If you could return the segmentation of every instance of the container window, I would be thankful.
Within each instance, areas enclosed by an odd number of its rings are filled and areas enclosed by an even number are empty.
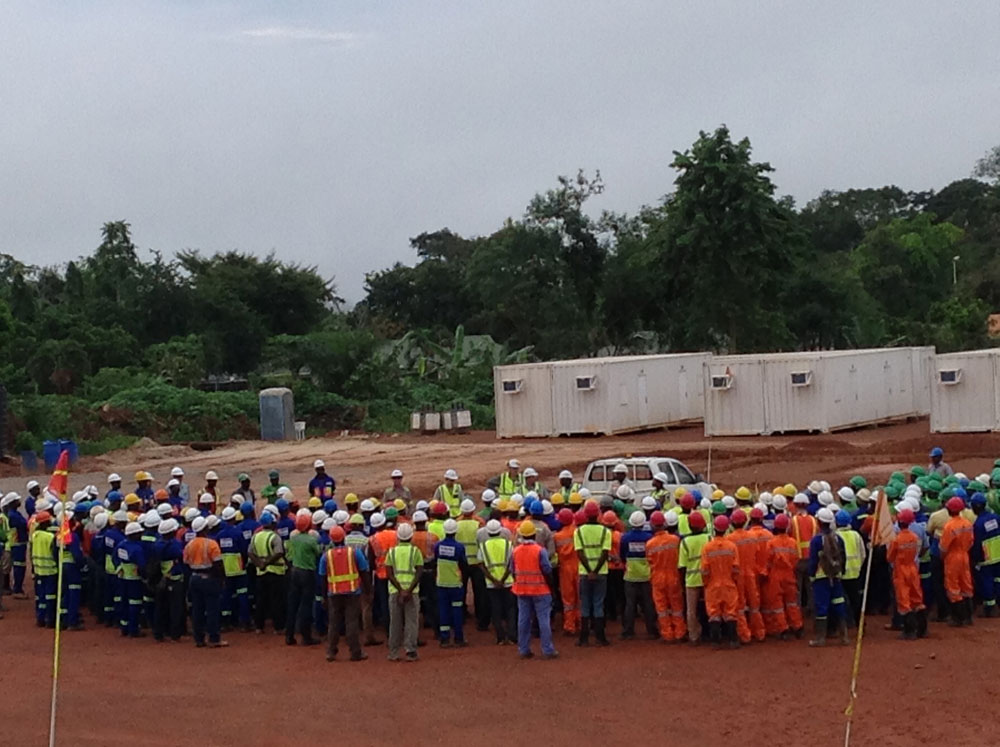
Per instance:
[[[940,370],[938,371],[939,381],[941,385],[957,385],[961,380],[962,369],[952,369]]]
[[[711,377],[711,388],[715,390],[727,390],[733,387],[733,378],[732,374],[726,373],[725,374],[713,375]]]
[[[576,389],[579,391],[593,391],[596,387],[596,376],[578,376],[576,379]]]
[[[523,387],[523,380],[519,379],[508,379],[502,381],[502,392],[505,394],[516,394],[521,392]]]
[[[790,374],[791,380],[791,385],[794,387],[803,387],[810,386],[812,382],[812,371],[804,371],[800,372],[793,372]]]

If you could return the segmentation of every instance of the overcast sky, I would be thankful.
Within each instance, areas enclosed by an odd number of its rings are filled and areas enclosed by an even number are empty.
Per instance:
[[[465,235],[490,233],[508,216],[520,216],[530,196],[580,167],[601,170],[608,188],[593,207],[632,211],[671,190],[671,150],[688,148],[700,130],[727,123],[736,137],[750,136],[757,159],[771,161],[779,189],[802,204],[822,190],[897,184],[905,189],[938,188],[969,173],[976,159],[1000,141],[1000,6],[997,1],[715,2],[541,0],[493,2],[372,2],[65,0],[50,3],[0,0],[0,251],[40,265],[63,262],[93,250],[105,220],[128,219],[137,245],[162,251],[242,249],[315,265],[353,302],[361,297],[364,272],[414,260],[408,237],[446,226]]]

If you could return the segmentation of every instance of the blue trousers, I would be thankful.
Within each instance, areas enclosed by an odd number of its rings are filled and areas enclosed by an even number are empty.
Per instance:
[[[975,567],[974,573],[976,586],[976,590],[983,603],[984,607],[989,607],[996,606],[997,602],[997,589],[1000,584],[1000,563],[988,565],[982,565]]]
[[[551,613],[552,599],[550,594],[543,595],[522,595],[517,597],[518,607],[518,645],[519,653],[523,655],[530,652],[532,621],[533,616],[537,620],[541,641],[542,654],[551,654],[555,652],[552,638],[551,623]]]
[[[63,626],[75,626],[80,624],[80,608],[82,596],[82,579],[79,570],[74,566],[66,564],[63,569],[63,582],[61,614],[61,618]]]
[[[195,643],[200,645],[205,642],[206,631],[210,642],[215,643],[220,640],[221,616],[221,602],[223,587],[221,579],[207,574],[192,573],[189,590],[192,606],[192,624]]]
[[[586,575],[579,575],[579,597],[581,618],[601,618],[605,617],[604,604],[607,592],[607,575],[599,575],[596,580],[590,581]]]
[[[448,641],[450,634],[454,635],[455,642],[464,642],[463,624],[464,604],[465,596],[462,587],[455,588],[438,586],[437,591],[438,621],[439,621],[438,632],[441,641]]]
[[[119,580],[115,574],[102,571],[104,575],[104,582],[102,589],[103,622],[109,627],[113,625],[115,621],[120,619],[119,609],[120,603]]]
[[[826,618],[832,613],[836,617],[846,622],[847,618],[844,592],[841,581],[837,579],[820,578],[813,581],[812,586],[815,609],[815,615],[817,619]]]
[[[12,545],[10,549],[11,555],[13,580],[12,593],[17,594],[22,594],[26,570],[27,544],[19,544],[17,545]]]
[[[223,624],[230,625],[237,621],[242,625],[250,625],[250,607],[248,591],[247,575],[244,573],[239,575],[226,577],[223,594],[221,613]]]
[[[121,579],[121,595],[123,600],[122,609],[125,615],[120,621],[121,632],[126,635],[138,635],[143,608],[144,590],[144,582],[140,579]]]
[[[35,594],[36,620],[41,624],[52,626],[56,619],[56,606],[57,576],[53,575],[35,576]]]

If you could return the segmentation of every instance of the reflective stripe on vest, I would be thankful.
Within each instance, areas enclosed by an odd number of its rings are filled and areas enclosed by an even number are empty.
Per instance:
[[[256,555],[263,559],[271,556],[271,541],[277,532],[270,530],[263,530],[254,535],[253,540],[253,548]],[[272,573],[278,575],[284,575],[286,569],[284,563],[276,563],[267,566],[259,573]]]
[[[326,555],[327,576],[326,576],[328,591],[333,594],[349,594],[357,591],[360,585],[360,578],[355,559],[355,548],[342,546],[327,550]]]
[[[519,596],[523,595],[530,596],[549,594],[549,588],[541,569],[540,557],[545,550],[535,543],[529,542],[520,545],[514,549],[512,554],[514,570],[514,576],[513,593]]]
[[[586,524],[577,528],[576,532],[579,534],[581,548],[592,570],[599,561],[603,550],[604,544],[608,536],[608,528],[599,524]],[[609,563],[605,563],[600,569],[599,574],[603,575],[607,573]],[[581,562],[578,569],[580,575],[586,575],[587,571]],[[588,541],[588,537],[597,537],[597,541]],[[599,536],[594,530],[600,528]]]
[[[117,550],[117,554],[119,561],[119,570],[121,577],[125,580],[139,580],[138,567],[136,563],[129,561],[129,552],[124,548],[120,546]]]
[[[422,562],[422,554],[419,549],[408,543],[401,543],[391,548],[386,555],[391,555],[392,561],[392,566],[397,583],[402,587],[409,587],[416,575],[416,570],[418,563],[418,557]],[[389,584],[389,594],[395,594],[399,592],[394,585]]]
[[[991,564],[1000,562],[1000,535],[999,535],[982,540],[983,559],[983,564]]]
[[[800,558],[807,558],[809,553],[809,544],[816,531],[816,526],[814,518],[808,514],[802,515],[798,515],[792,516],[792,524]],[[808,524],[810,528],[809,536],[803,539],[802,528],[802,522]]]
[[[222,537],[217,540],[222,552],[222,561],[226,577],[233,577],[241,575],[245,572],[242,557],[235,545],[232,537]]]
[[[460,588],[462,584],[460,569],[456,556],[456,546],[446,540],[439,544],[436,553],[436,586],[443,588]]]
[[[455,536],[457,541],[465,547],[467,563],[471,565],[479,565],[479,560],[477,554],[478,546],[476,535],[480,527],[479,521],[471,519],[462,519],[457,522],[458,528]]]
[[[486,566],[492,576],[499,580],[503,577],[511,554],[512,543],[504,537],[495,536],[487,539],[482,546]],[[503,587],[508,588],[512,586],[513,580],[509,575]],[[498,588],[493,582],[487,579],[488,584],[494,588]]]
[[[440,488],[443,501],[449,507],[449,515],[453,518],[457,518],[461,513],[459,509],[460,502],[459,498],[462,494],[462,489],[460,484],[456,482],[450,490],[446,484],[441,484]]]
[[[861,539],[858,533],[850,529],[841,528],[837,530],[837,534],[842,538],[845,546],[845,560],[843,578],[849,580],[859,578],[862,566],[861,549]]]
[[[57,574],[57,563],[52,551],[55,540],[55,535],[48,531],[35,531],[32,535],[30,542],[32,566],[34,575],[47,576]]]
[[[167,560],[160,563],[161,574],[170,580],[179,580],[184,576],[179,573],[171,573],[174,569],[176,560]]]

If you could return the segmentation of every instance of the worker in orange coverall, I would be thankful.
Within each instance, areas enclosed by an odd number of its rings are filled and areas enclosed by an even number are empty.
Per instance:
[[[973,588],[969,553],[974,540],[973,525],[960,515],[965,506],[964,501],[957,496],[949,499],[945,505],[950,517],[940,537],[939,548],[943,558],[945,590],[952,610],[951,626],[971,625],[973,612]]]
[[[562,527],[553,536],[553,542],[558,559],[559,589],[563,610],[563,629],[565,634],[574,635],[580,631],[580,613],[578,579],[579,562],[574,545],[575,522],[573,512],[566,507],[558,512],[557,518]]]
[[[909,641],[926,635],[926,615],[919,569],[919,558],[925,548],[921,538],[907,527],[916,520],[912,509],[907,508],[900,511],[897,516],[898,532],[888,548],[887,559],[892,566],[892,576],[897,611],[903,620],[903,632],[901,636]]]
[[[758,547],[757,535],[746,528],[747,517],[743,509],[736,509],[730,517],[730,522],[733,529],[727,538],[736,546],[739,556],[741,574],[738,582],[740,607],[742,611],[737,616],[738,632],[741,643],[748,643],[752,637],[759,642],[765,639],[765,628],[760,610]]]
[[[723,514],[715,517],[713,524],[717,536],[706,544],[702,552],[701,565],[702,575],[705,585],[705,602],[709,625],[710,638],[717,648],[721,645],[723,636],[728,640],[730,648],[738,648],[740,644],[737,632],[737,621],[739,593],[737,584],[740,574],[739,556],[736,547],[725,535],[729,527],[729,518]]]
[[[653,511],[649,520],[654,535],[646,544],[646,554],[651,570],[652,597],[657,616],[658,626],[662,642],[670,643],[680,642],[685,639],[687,632],[684,609],[684,594],[681,577],[678,571],[678,562],[680,539],[678,532],[679,517],[677,513],[672,511],[665,515],[660,511]]]
[[[798,601],[798,588],[795,575],[799,557],[798,545],[795,539],[787,534],[789,519],[786,514],[779,514],[774,521],[774,536],[767,542],[767,559],[764,573],[766,577],[762,602],[764,622],[767,633],[787,639],[790,633],[800,638],[804,630],[801,611]]]

